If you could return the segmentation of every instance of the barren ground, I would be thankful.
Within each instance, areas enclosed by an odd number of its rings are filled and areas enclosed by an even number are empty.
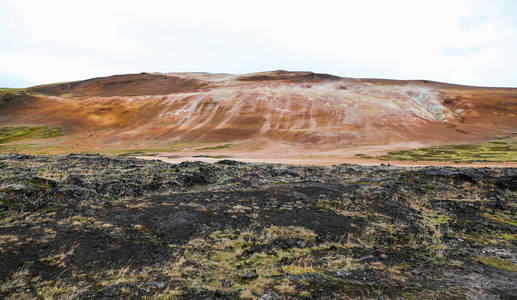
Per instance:
[[[255,163],[251,164],[225,160],[216,163],[188,162],[176,164],[138,159],[93,155],[44,156],[2,155],[0,159],[0,297],[8,299],[34,298],[67,298],[90,299],[132,298],[231,299],[237,298],[288,299],[404,298],[409,299],[515,299],[517,295],[517,174],[515,168],[483,168],[417,167],[337,165],[325,167]]]
[[[263,299],[517,299],[517,89],[470,87],[421,80],[407,81],[344,78],[308,72],[275,71],[241,75],[194,73],[148,73],[121,75],[20,89],[0,89],[0,299]]]

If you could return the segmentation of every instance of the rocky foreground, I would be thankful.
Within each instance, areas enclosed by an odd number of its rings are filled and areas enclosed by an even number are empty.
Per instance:
[[[45,156],[1,155],[0,163],[0,298],[71,298],[75,299],[146,298],[224,299],[243,298],[277,299],[302,298],[432,299],[516,299],[517,292],[517,169],[459,168],[446,167],[406,168],[387,166],[370,167],[351,165],[324,167],[303,167],[267,164],[248,164],[225,160],[214,164],[191,162],[178,164],[91,155]]]

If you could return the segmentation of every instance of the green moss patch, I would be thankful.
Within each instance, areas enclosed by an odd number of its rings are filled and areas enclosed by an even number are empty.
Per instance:
[[[392,160],[405,161],[409,160],[414,161],[443,161],[466,162],[482,161],[493,162],[517,162],[517,142],[507,142],[497,141],[480,144],[454,145],[414,149],[391,152],[384,156],[376,157],[382,160]]]
[[[517,272],[517,264],[511,262],[511,261],[504,259],[492,256],[488,256],[490,257],[481,257],[473,258],[476,260],[486,265],[499,269],[511,272]]]
[[[517,215],[505,212],[506,211],[495,211],[491,213],[486,212],[481,214],[483,216],[494,221],[511,225],[515,227],[517,227]]]
[[[24,95],[24,89],[10,88],[0,88],[0,106],[1,106],[12,101],[14,101],[18,99]]]
[[[16,93],[23,90],[22,88],[0,88],[0,94],[9,93]]]
[[[64,135],[63,130],[59,127],[49,127],[39,126],[35,127],[25,126],[9,126],[5,127],[0,127],[0,144],[3,144],[21,140],[30,139],[43,139],[55,137],[59,136]]]
[[[194,149],[199,151],[210,150],[215,150],[228,148],[234,146],[234,145],[230,143],[228,144],[220,145],[208,147],[205,147],[196,149]]]
[[[159,151],[155,150],[148,149],[147,151],[143,150],[126,150],[121,152],[123,153],[117,153],[117,155],[122,156],[155,156],[157,155]]]

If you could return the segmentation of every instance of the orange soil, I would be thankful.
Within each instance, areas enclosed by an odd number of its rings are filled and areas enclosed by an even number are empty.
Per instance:
[[[362,162],[353,156],[358,153],[378,155],[395,150],[435,145],[484,141],[503,136],[510,137],[517,136],[517,89],[471,87],[424,81],[402,81],[371,79],[354,79],[314,73],[277,71],[243,75],[192,73],[151,74],[147,73],[115,76],[30,88],[24,97],[0,105],[0,126],[13,125],[35,125],[62,126],[67,136],[40,142],[42,146],[54,144],[67,145],[61,152],[97,151],[102,152],[119,149],[169,149],[173,145],[184,142],[204,146],[231,143],[237,146],[210,152],[250,159],[258,159],[287,161],[291,159],[325,164],[344,160]],[[184,148],[185,156],[207,154],[207,151],[194,151],[195,146]]]

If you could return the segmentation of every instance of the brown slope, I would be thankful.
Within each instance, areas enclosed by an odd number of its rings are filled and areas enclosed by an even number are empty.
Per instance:
[[[66,141],[79,146],[79,150],[142,147],[161,147],[180,142],[215,143],[236,143],[253,145],[241,151],[261,148],[263,153],[285,149],[281,152],[310,149],[313,153],[370,147],[387,150],[409,146],[480,141],[503,135],[508,136],[517,132],[517,89],[469,87],[425,81],[398,81],[371,79],[352,79],[308,72],[275,71],[242,75],[195,73],[150,74],[145,73],[96,78],[90,80],[31,88],[28,92],[40,94],[25,95],[23,101],[12,101],[0,107],[0,125],[33,124],[62,126],[67,134]]]
[[[116,75],[110,77],[96,78],[80,81],[31,87],[29,91],[48,95],[59,96],[63,95],[74,96],[101,96],[105,97],[112,96],[158,95],[189,91],[198,89],[204,87],[208,83],[194,79],[189,79],[176,76],[170,76],[161,74],[142,73],[138,74]]]
[[[328,74],[322,74],[310,72],[291,72],[283,70],[278,70],[276,71],[247,74],[237,77],[237,80],[242,81],[248,81],[252,82],[263,81],[276,81],[299,82],[320,82],[326,80],[337,80],[342,79],[341,77]]]

